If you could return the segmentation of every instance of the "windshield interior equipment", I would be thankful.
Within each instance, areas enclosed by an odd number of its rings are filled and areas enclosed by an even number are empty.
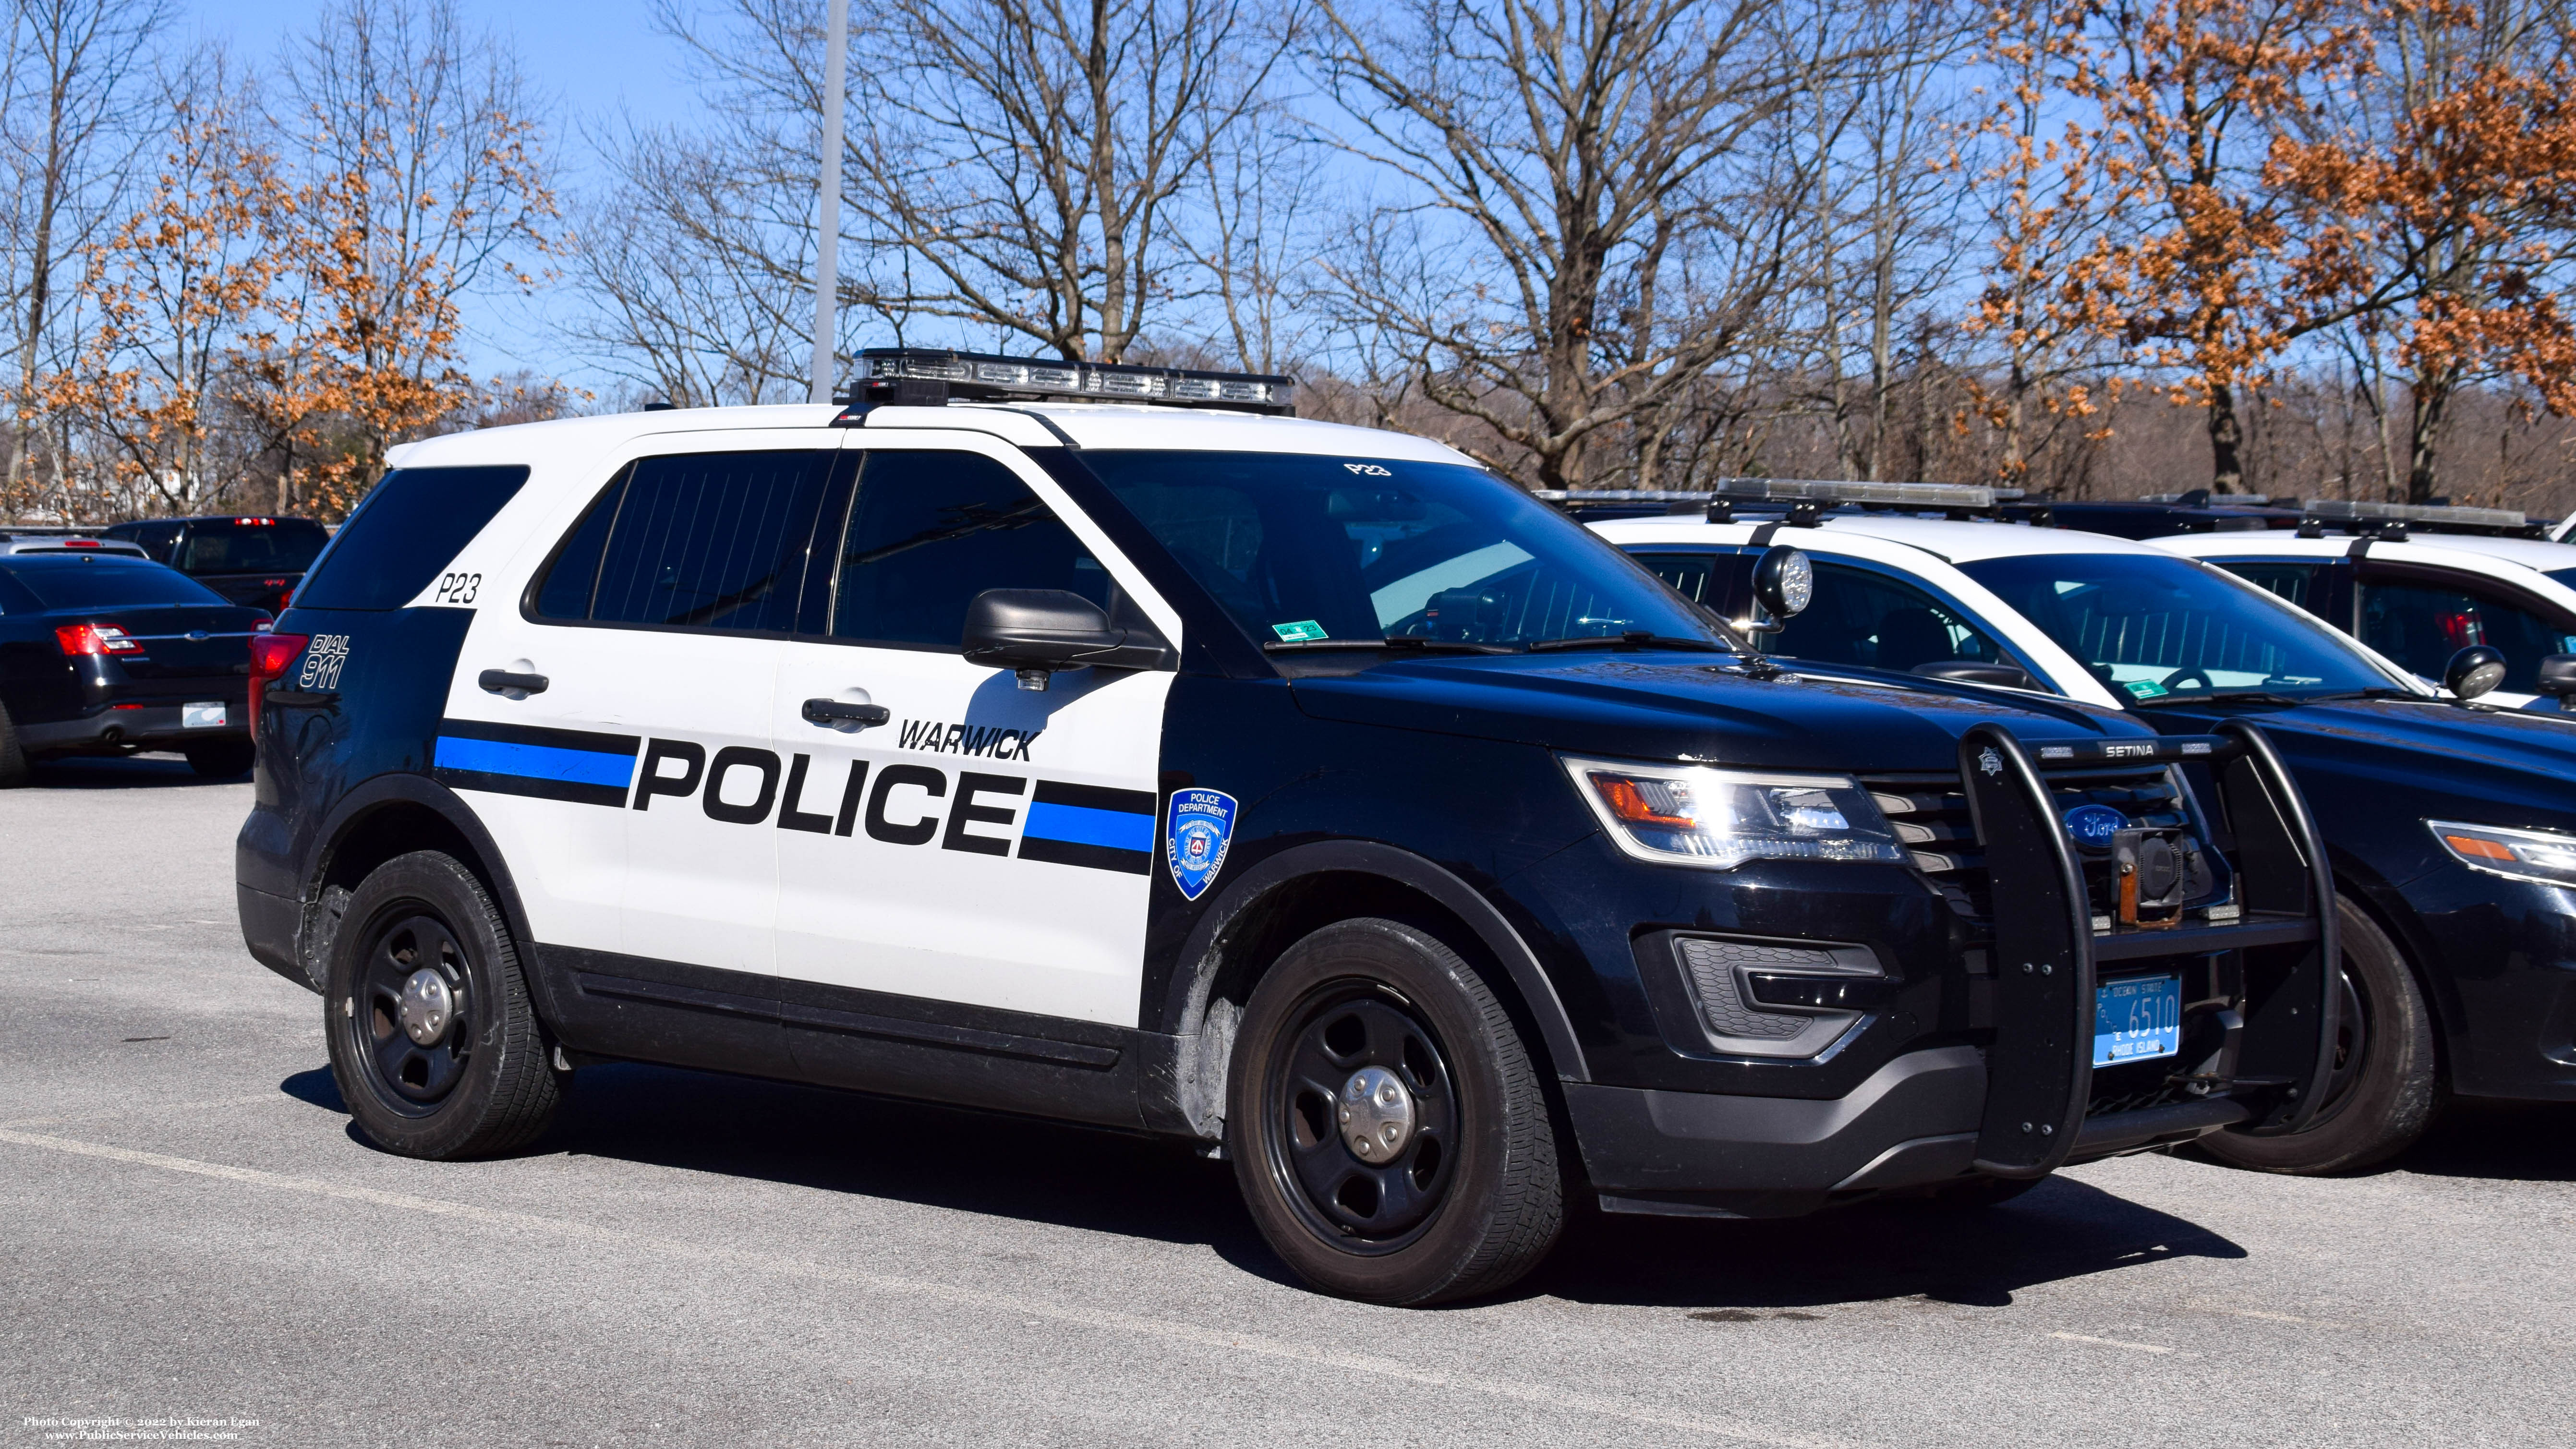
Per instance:
[[[1566,517],[1488,472],[1462,465],[1265,453],[1087,450],[1081,458],[1253,639],[1269,649],[1419,646],[1517,650],[1579,640],[1729,650],[1738,647],[1641,567]]]
[[[2113,690],[2141,703],[2165,697],[2257,692],[2297,697],[2391,688],[2393,681],[2331,628],[2210,568],[2182,559],[2129,554],[2047,554],[1963,562],[1961,569],[2035,624]]]

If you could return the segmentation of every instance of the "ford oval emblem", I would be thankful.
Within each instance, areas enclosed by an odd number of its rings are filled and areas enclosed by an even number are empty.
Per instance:
[[[184,637],[193,642],[202,642],[210,638],[207,630],[192,630]]]
[[[2130,821],[2118,810],[2099,804],[2083,804],[2070,809],[2062,817],[2069,837],[2082,849],[2104,851],[2112,847],[2114,834],[2130,825]]]

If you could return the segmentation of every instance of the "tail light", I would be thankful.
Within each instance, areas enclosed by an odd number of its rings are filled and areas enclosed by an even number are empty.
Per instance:
[[[133,659],[146,657],[142,643],[115,624],[83,623],[56,627],[55,632],[60,650],[65,656],[110,656]]]
[[[256,740],[262,698],[266,687],[284,676],[288,668],[310,641],[307,635],[264,632],[254,634],[249,641],[250,657],[247,720],[252,736]]]

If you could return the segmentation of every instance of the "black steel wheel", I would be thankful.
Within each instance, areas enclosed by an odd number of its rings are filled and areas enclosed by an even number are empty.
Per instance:
[[[2445,1098],[2436,1055],[2432,1014],[2400,949],[2366,912],[2339,896],[2337,928],[2343,951],[2337,978],[2338,1018],[2317,1113],[2304,1131],[2284,1136],[2257,1136],[2235,1131],[2216,1133],[2199,1140],[2198,1149],[2221,1162],[2252,1169],[2302,1175],[2350,1170],[2381,1162],[2410,1146],[2432,1122]]]
[[[1264,1237],[1299,1276],[1323,1291],[1382,1303],[1423,1304],[1498,1292],[1533,1268],[1554,1244],[1564,1217],[1555,1141],[1538,1073],[1502,1004],[1473,967],[1435,934],[1406,923],[1370,918],[1328,925],[1290,947],[1255,986],[1238,1027],[1229,1074],[1227,1134],[1239,1186]]]
[[[541,1134],[560,1101],[564,1084],[549,1063],[550,1049],[530,1002],[506,921],[471,872],[447,854],[419,852],[395,858],[371,872],[352,894],[335,937],[325,983],[326,1032],[335,1080],[360,1130],[375,1144],[402,1155],[440,1159],[506,1152]]]
[[[1460,1118],[1456,1092],[1435,1032],[1401,996],[1381,982],[1351,979],[1325,986],[1306,999],[1288,1052],[1277,1057],[1265,1095],[1265,1110],[1277,1127],[1264,1135],[1274,1158],[1272,1169],[1299,1189],[1293,1200],[1314,1231],[1338,1235],[1346,1251],[1369,1254],[1397,1251],[1421,1234],[1442,1205],[1449,1187]]]

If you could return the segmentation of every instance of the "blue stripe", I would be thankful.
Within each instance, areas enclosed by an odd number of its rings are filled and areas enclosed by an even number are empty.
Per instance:
[[[443,768],[599,785],[623,789],[630,783],[635,757],[628,755],[443,736],[437,738],[435,764]]]
[[[1028,807],[1023,834],[1027,837],[1146,852],[1152,848],[1153,818],[1149,815],[1041,802]]]

